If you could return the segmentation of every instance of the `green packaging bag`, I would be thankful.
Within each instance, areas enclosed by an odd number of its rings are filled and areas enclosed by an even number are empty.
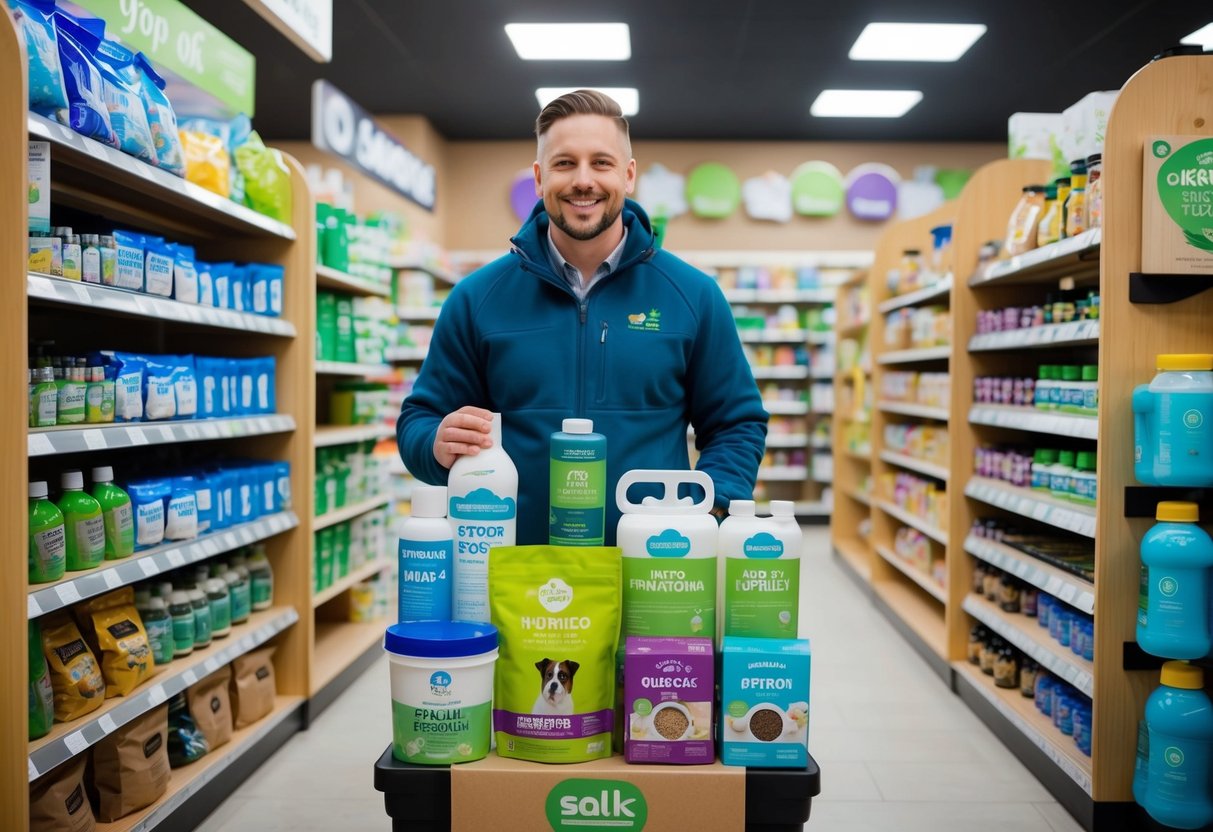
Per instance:
[[[492,623],[498,628],[500,653],[495,673],[493,723],[499,756],[549,763],[574,763],[611,756],[616,686],[616,655],[619,639],[622,577],[621,550],[613,547],[508,546],[494,548],[488,564]]]

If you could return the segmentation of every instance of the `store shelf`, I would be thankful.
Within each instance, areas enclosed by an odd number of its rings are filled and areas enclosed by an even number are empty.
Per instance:
[[[810,378],[814,380],[826,381],[834,379],[835,375],[835,371],[832,369],[826,368],[828,369],[810,369]]]
[[[1084,320],[1065,323],[1047,325],[975,335],[970,339],[968,347],[969,352],[974,352],[1059,347],[1092,346],[1099,344],[1100,320]]]
[[[27,117],[29,138],[52,143],[52,191],[56,202],[88,210],[113,220],[128,221],[127,206],[139,206],[129,209],[140,218],[150,216],[197,226],[294,240],[297,236],[291,226],[280,222],[117,150],[85,137],[67,127],[30,112]]]
[[[945,421],[950,417],[947,408],[898,402],[880,401],[876,407],[883,412]]]
[[[1094,585],[1078,576],[1040,560],[1017,549],[995,541],[969,535],[963,543],[966,552],[1058,598],[1082,612],[1094,615],[1095,591]]]
[[[248,437],[295,431],[296,424],[292,415],[274,415],[212,419],[185,420],[168,422],[117,423],[85,427],[69,426],[30,430],[28,436],[28,456],[33,457],[104,450],[113,450],[145,446]]]
[[[1054,725],[1051,718],[1045,716],[1036,709],[1033,698],[1021,696],[1018,689],[997,688],[994,684],[992,678],[983,674],[979,668],[967,662],[953,662],[954,670],[1005,719],[1043,753],[1089,797],[1092,793],[1092,760],[1080,752],[1071,738],[1064,735]]]
[[[313,531],[317,531],[352,519],[388,504],[391,500],[390,495],[381,495],[370,499],[338,509],[327,512],[314,518],[313,525]]]
[[[946,589],[931,578],[904,559],[899,557],[894,551],[878,543],[874,547],[877,554],[883,559],[919,586],[930,595],[941,603],[946,603]]]
[[[766,482],[779,481],[804,481],[808,479],[808,470],[806,466],[770,466],[759,468],[757,478]]]
[[[763,330],[749,329],[738,329],[740,340],[744,343],[802,343],[807,342],[811,333],[805,330],[792,330],[770,329]]]
[[[898,296],[885,301],[878,306],[878,311],[883,314],[905,307],[936,300],[949,295],[953,284],[953,276],[949,274],[939,281],[931,286]]]
[[[388,362],[401,362],[424,361],[428,354],[428,347],[389,347],[385,349],[385,357]]]
[[[812,406],[810,412],[812,415],[825,416],[833,414],[833,407],[822,407]]]
[[[381,558],[363,565],[342,578],[337,580],[330,586],[313,596],[312,601],[313,609],[317,608],[365,580],[373,577],[389,567],[391,563],[385,558]]]
[[[870,581],[870,565],[868,561],[866,545],[857,539],[851,538],[839,538],[834,541],[834,550],[846,563],[852,571],[866,583]]]
[[[870,464],[871,460],[872,449],[869,445],[866,449],[847,449],[843,452],[846,457],[862,462]]]
[[[970,424],[991,426],[1047,434],[1094,440],[1098,438],[1098,417],[1043,411],[1028,407],[1000,405],[975,404],[968,415]]]
[[[33,619],[83,600],[123,586],[134,584],[187,565],[199,562],[279,534],[297,526],[299,522],[294,512],[286,511],[187,541],[179,541],[137,552],[131,557],[116,561],[108,561],[93,570],[70,573],[61,580],[51,583],[34,585],[28,594],[27,617]]]
[[[1074,654],[1067,648],[1050,638],[1047,629],[1038,626],[1036,619],[1017,614],[1005,613],[993,603],[975,594],[967,594],[962,606],[965,611],[1051,672],[1069,683],[1089,697],[1094,696],[1093,663]]]
[[[317,375],[331,375],[350,376],[362,378],[384,376],[390,374],[393,369],[387,364],[366,364],[350,362],[326,361],[316,360],[315,365],[315,371]]]
[[[356,276],[319,264],[316,267],[316,282],[318,288],[341,291],[367,296],[391,297],[392,290],[390,285]]]
[[[97,822],[96,832],[146,832],[159,826],[245,754],[256,748],[286,721],[296,715],[304,705],[305,697],[297,695],[276,695],[272,711],[257,722],[234,731],[228,743],[205,755],[202,759],[185,767],[173,769],[166,792],[152,805],[111,823]]]
[[[424,307],[397,307],[396,312],[397,317],[403,320],[410,321],[432,321],[438,319],[440,312],[440,306],[426,306]]]
[[[877,507],[904,524],[916,529],[936,541],[946,546],[948,541],[948,536],[945,530],[934,527],[926,521],[886,500],[879,499],[874,502]]]
[[[1016,285],[1038,283],[1053,283],[1063,277],[1072,276],[1084,271],[1098,273],[1098,258],[1101,240],[1101,228],[1094,228],[1074,237],[1059,241],[993,264],[984,276],[973,275],[968,284],[975,289],[992,285]]]
[[[850,498],[864,505],[871,507],[873,503],[872,497],[870,495],[855,489],[854,491],[843,492]]]
[[[949,358],[951,350],[951,346],[938,346],[934,347],[910,349],[893,351],[882,353],[877,356],[877,363],[884,365],[912,363],[945,360]]]
[[[763,401],[763,406],[770,415],[787,415],[791,416],[802,415],[807,415],[809,412],[809,403],[801,401]]]
[[[782,289],[734,289],[723,290],[726,299],[729,303],[782,304],[818,304],[825,305],[834,303],[837,292],[836,288]]]
[[[782,365],[784,366],[751,367],[755,379],[762,380],[802,380],[809,377],[809,367],[802,365]]]
[[[388,621],[385,617],[368,622],[339,622],[320,620],[315,621],[315,639],[312,670],[312,692],[323,690],[359,657],[369,649],[382,642]]]
[[[194,651],[190,656],[172,661],[128,696],[106,699],[99,708],[85,717],[66,723],[56,723],[48,736],[29,742],[29,777],[30,781],[90,747],[132,720],[145,713],[236,658],[249,652],[297,622],[300,616],[293,607],[279,606],[265,611],[253,613],[247,623],[234,626],[228,638],[214,640],[207,648]]]
[[[947,643],[943,609],[916,586],[899,580],[881,580],[871,584],[874,594],[920,641],[936,658],[944,658],[947,654]]]
[[[1055,498],[1049,495],[1026,488],[1019,487],[994,479],[974,476],[967,482],[964,492],[966,496],[1028,518],[1090,538],[1095,538],[1096,516],[1094,509]]]
[[[410,258],[396,258],[391,260],[386,264],[391,268],[403,271],[420,271],[446,283],[453,285],[460,279],[458,275],[444,268],[427,264]]]
[[[316,425],[314,433],[314,446],[318,448],[361,442],[371,440],[378,440],[395,437],[395,432],[392,426],[381,423],[370,425]]]
[[[64,305],[89,308],[90,313],[111,313],[117,316],[171,321],[219,329],[284,337],[294,337],[297,331],[292,323],[280,318],[182,302],[158,296],[119,288],[38,274],[27,274],[27,294],[30,301],[51,305]]]
[[[871,322],[865,319],[855,321],[836,327],[836,332],[839,340],[850,338],[856,338],[862,335]]]
[[[765,440],[767,449],[807,448],[809,444],[809,438],[807,434],[793,434],[789,435],[768,435]]]
[[[913,456],[898,453],[891,451],[882,451],[879,456],[882,460],[906,469],[926,475],[945,482],[949,479],[949,471],[947,467],[934,463],[919,459]]]
[[[813,345],[822,345],[834,343],[834,334],[832,330],[826,330],[822,331],[808,331],[806,339],[807,343]]]

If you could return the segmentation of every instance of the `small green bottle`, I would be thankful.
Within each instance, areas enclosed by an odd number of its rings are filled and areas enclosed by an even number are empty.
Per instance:
[[[48,499],[48,487],[45,481],[29,482],[30,515],[29,520],[29,547],[28,580],[30,584],[43,583],[58,580],[64,576],[66,569],[66,537],[64,517],[59,508]]]
[[[193,611],[195,627],[194,644],[195,649],[201,649],[210,645],[212,641],[212,621],[209,601],[205,592],[200,589],[195,583],[186,590]]]
[[[29,675],[28,706],[28,738],[32,740],[47,735],[53,726],[53,691],[49,676],[49,670],[43,648],[38,619],[30,619],[28,623],[28,653]]]
[[[94,486],[92,495],[102,507],[105,532],[105,560],[114,560],[128,557],[134,553],[134,535],[132,505],[129,495],[122,489],[114,484],[113,467],[104,466],[91,469],[91,476]]]
[[[273,573],[271,565],[267,557],[264,544],[256,544],[248,563],[248,568],[250,576],[251,610],[258,611],[269,609],[273,604]]]
[[[106,383],[104,375],[104,368],[100,366],[86,367],[86,380],[85,422],[94,424],[113,421],[113,383],[110,384],[109,419],[106,418]]]
[[[61,476],[61,485],[63,492],[57,504],[64,517],[66,545],[66,567],[69,572],[95,568],[104,562],[106,546],[105,523],[101,507],[97,500],[83,491],[83,475],[80,470],[64,472]]]
[[[140,614],[147,634],[155,665],[162,666],[172,661],[175,647],[172,625],[172,617],[169,613],[164,599],[157,595],[153,595],[150,588],[145,588],[136,592],[136,607]]]
[[[221,577],[213,577],[206,581],[206,590],[211,612],[212,626],[212,634],[214,638],[222,638],[228,636],[231,630],[231,600],[226,582]]]
[[[74,366],[74,362],[69,358],[65,362],[63,383],[58,389],[58,410],[57,421],[60,425],[85,423],[86,407],[87,384],[84,377],[84,369]]]
[[[55,380],[53,368],[46,366],[38,368],[35,372],[31,406],[31,415],[30,428],[52,427],[57,424],[58,410],[58,390]]]
[[[168,607],[168,611],[171,617],[174,648],[173,658],[179,658],[189,656],[193,651],[195,644],[195,629],[194,610],[187,592],[180,590],[174,590],[171,594]]]
[[[250,583],[246,570],[243,574],[234,567],[229,565],[228,571],[224,573],[223,577],[229,589],[231,623],[234,625],[241,624],[247,621],[251,612],[251,592]]]

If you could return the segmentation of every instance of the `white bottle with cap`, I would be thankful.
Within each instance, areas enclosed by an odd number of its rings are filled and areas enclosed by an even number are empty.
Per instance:
[[[756,515],[756,505],[754,500],[730,500],[727,517],[721,522],[718,535],[718,609],[722,610],[718,618],[717,634],[718,640],[724,635],[729,634],[726,624],[729,615],[728,572],[728,564],[730,559],[742,558],[744,541],[755,534],[761,522]]]
[[[593,423],[591,419],[570,418],[563,420],[561,431],[550,435],[549,543],[553,545],[600,546],[605,542],[605,513],[607,493],[607,438],[593,431]]]
[[[396,525],[398,560],[398,621],[447,620],[452,619],[454,535],[451,524],[447,519],[447,488],[443,486],[417,485],[413,488],[411,500],[411,516],[399,520]]]
[[[797,637],[801,554],[803,543],[802,531],[796,521],[792,501],[771,501],[772,518],[754,518],[753,523],[740,525],[726,534],[727,519],[721,529],[722,553],[726,571],[724,597],[724,636],[792,639]],[[729,549],[722,548],[727,535]]]

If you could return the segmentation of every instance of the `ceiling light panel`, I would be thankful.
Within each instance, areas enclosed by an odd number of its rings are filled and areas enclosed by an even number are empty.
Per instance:
[[[628,60],[631,56],[629,25],[624,23],[531,24],[512,23],[505,25],[505,30],[520,58],[527,60],[550,60],[583,61],[593,60],[614,61]]]
[[[1213,21],[1205,26],[1182,39],[1180,43],[1194,45],[1198,45],[1207,50],[1213,49]]]
[[[823,91],[811,105],[810,114],[817,117],[866,118],[894,118],[901,117],[918,103],[923,97],[921,90],[860,90],[828,89]]]
[[[947,24],[891,23],[868,23],[850,50],[849,56],[852,60],[950,62],[958,60],[988,30],[984,24]]]
[[[538,88],[535,93],[541,109],[553,100],[565,94],[581,89],[591,89],[602,93],[614,99],[620,106],[623,116],[628,117],[635,115],[639,108],[639,96],[638,89],[631,88],[598,87],[583,86],[579,87],[554,87]]]

